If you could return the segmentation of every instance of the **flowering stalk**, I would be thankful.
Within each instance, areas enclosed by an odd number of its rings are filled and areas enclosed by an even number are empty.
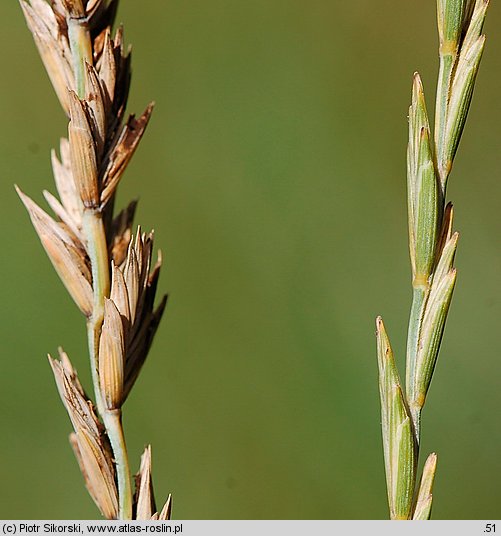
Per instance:
[[[53,151],[52,163],[59,200],[48,192],[43,192],[57,219],[50,216],[18,189],[37,233],[60,278],[86,319],[91,370],[96,408],[82,388],[67,355],[60,349],[60,360],[49,358],[60,394],[74,428],[70,440],[90,494],[106,519],[169,519],[171,510],[170,495],[161,513],[156,512],[151,481],[151,448],[146,448],[136,480],[136,492],[134,496],[122,420],[122,407],[143,365],[166,304],[166,296],[155,310],[154,303],[161,262],[152,267],[153,233],[143,234],[140,228],[132,235],[135,201],[115,216],[113,211],[116,189],[149,121],[152,105],[137,119],[133,115],[124,120],[130,81],[130,52],[124,50],[122,29],[111,32],[119,0],[40,0],[20,1],[23,12],[61,105],[69,120],[68,139],[61,139],[59,159]]]
[[[376,320],[383,441],[390,519],[429,519],[431,513],[433,484],[436,467],[436,455],[431,453],[426,463],[419,487],[415,490],[421,426],[421,415],[435,367],[456,278],[456,271],[453,265],[459,233],[452,233],[453,217],[452,203],[446,204],[446,188],[471,101],[475,81],[485,42],[482,29],[489,0],[438,0],[437,5],[440,48],[440,67],[435,116],[435,131],[432,137],[420,76],[416,73],[413,80],[412,101],[409,112],[409,138],[407,160],[409,241],[413,294],[408,331],[405,390],[402,388],[389,340],[381,317]]]

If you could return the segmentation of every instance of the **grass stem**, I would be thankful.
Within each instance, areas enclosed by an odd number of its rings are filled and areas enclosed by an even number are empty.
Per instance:
[[[119,519],[124,520],[132,520],[132,493],[130,469],[122,423],[121,410],[104,410],[103,421],[113,450],[116,466],[117,474],[119,501]]]

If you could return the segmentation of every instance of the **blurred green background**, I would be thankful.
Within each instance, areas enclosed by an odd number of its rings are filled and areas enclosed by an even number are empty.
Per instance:
[[[144,371],[125,408],[126,431],[134,468],[145,443],[152,443],[157,500],[174,493],[174,518],[387,518],[374,336],[374,316],[383,314],[401,366],[410,298],[405,185],[406,118],[413,70],[420,69],[431,108],[437,69],[437,44],[434,1],[214,0],[123,0],[117,19],[125,23],[127,41],[134,45],[130,110],[140,112],[152,98],[157,104],[153,120],[121,187],[120,205],[139,195],[138,223],[153,228],[166,262],[160,289],[171,294],[167,312]],[[45,355],[63,344],[88,386],[84,322],[51,268],[12,186],[15,181],[39,202],[42,188],[54,189],[47,155],[67,128],[16,1],[0,2],[2,58],[0,153],[3,254],[1,276],[0,468],[2,473],[1,518],[93,518],[98,514],[86,491],[66,438],[71,426],[58,397]],[[501,517],[501,363],[500,359],[501,285],[501,105],[501,10],[495,1],[487,17],[488,42],[467,126],[449,185],[461,236],[457,263],[459,278],[442,350],[424,416],[422,453],[439,452],[434,519]]]

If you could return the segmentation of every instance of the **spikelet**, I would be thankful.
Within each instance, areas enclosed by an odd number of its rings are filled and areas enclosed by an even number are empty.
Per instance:
[[[152,461],[151,452],[151,446],[147,445],[141,458],[140,470],[135,476],[136,489],[135,500],[135,519],[142,520],[171,520],[172,498],[170,494],[160,513],[156,511],[155,500],[153,492],[151,465]]]
[[[161,511],[158,515],[158,520],[169,520],[171,519],[172,509],[172,496],[170,493]]]
[[[92,404],[85,394],[79,382],[75,372],[66,354],[60,349],[60,361],[49,358],[61,398],[66,408],[75,432],[70,437],[70,441],[75,452],[86,483],[87,489],[104,516],[108,519],[116,519],[118,511],[118,495],[115,480],[115,472],[112,460],[112,455],[104,433],[104,430],[95,413]]]
[[[489,0],[438,0],[438,24],[440,43],[440,79],[437,94],[437,104],[435,129],[437,170],[444,192],[459,143],[471,102],[475,82],[485,43],[485,37],[482,32]]]
[[[151,446],[148,445],[141,457],[141,461],[139,473],[135,476],[136,484],[136,495],[135,499],[136,507],[136,513],[135,518],[139,520],[150,520],[155,512],[156,510],[151,477]]]
[[[61,280],[80,309],[86,316],[90,316],[92,309],[92,293],[90,267],[90,263],[83,246],[76,236],[72,235],[69,227],[65,228],[64,222],[57,223],[17,187],[18,193],[27,209],[34,227],[49,257]]]
[[[418,491],[418,494],[415,507],[414,506],[413,520],[428,520],[431,516],[432,503],[433,497],[432,493],[437,463],[437,456],[435,453],[431,453],[426,460],[421,480]]]
[[[99,374],[101,385],[101,390],[105,407],[109,410],[115,410],[121,407],[123,399],[124,371],[125,359],[125,344],[124,329],[119,311],[114,303],[111,299],[105,299],[104,316],[100,341],[99,354]]]

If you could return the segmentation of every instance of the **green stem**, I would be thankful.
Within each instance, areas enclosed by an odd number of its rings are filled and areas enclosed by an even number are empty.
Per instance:
[[[76,89],[77,94],[81,99],[85,97],[86,62],[91,66],[93,62],[92,46],[87,22],[83,19],[77,19],[67,18],[68,29],[68,33],[73,60],[73,68],[75,77]]]
[[[132,520],[132,493],[130,471],[126,446],[121,419],[121,410],[105,410],[104,414],[102,415],[115,458],[119,496],[119,520]]]
[[[110,288],[110,273],[107,243],[103,219],[100,211],[94,210],[84,209],[83,220],[83,227],[87,242],[88,253],[91,261],[92,276],[94,293],[93,315],[92,315],[94,326],[100,329],[103,320],[104,310],[104,299],[109,296]]]
[[[104,415],[104,407],[100,387],[98,364],[100,328],[99,326],[99,330],[91,317],[87,324],[88,347],[91,365],[91,372],[94,391],[97,409],[100,415]]]

